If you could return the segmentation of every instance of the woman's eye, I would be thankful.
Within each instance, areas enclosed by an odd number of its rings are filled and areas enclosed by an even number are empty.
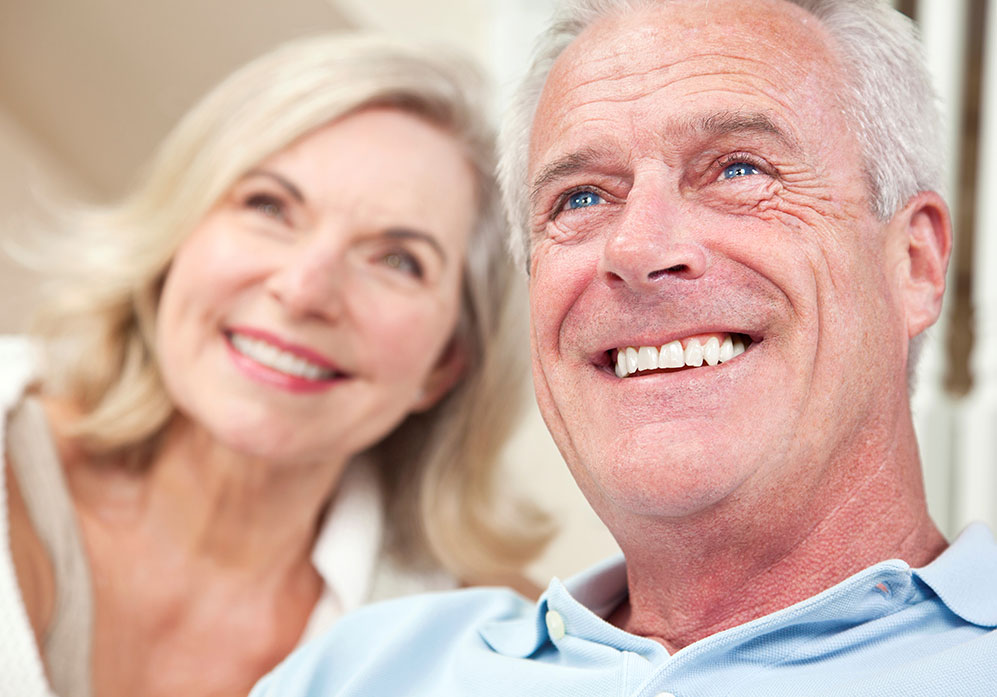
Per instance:
[[[268,194],[255,194],[248,197],[245,202],[246,207],[256,211],[267,217],[282,221],[286,218],[285,206],[282,200],[275,196]]]
[[[399,251],[394,251],[385,255],[382,259],[382,263],[389,268],[412,276],[416,278],[422,278],[424,274],[422,266],[414,255],[407,252]]]
[[[604,202],[601,196],[591,191],[585,190],[572,193],[568,196],[564,205],[564,209],[571,210],[594,206]]]
[[[759,169],[753,165],[747,162],[738,161],[725,166],[721,175],[721,179],[727,180],[739,177],[752,175],[761,173]]]

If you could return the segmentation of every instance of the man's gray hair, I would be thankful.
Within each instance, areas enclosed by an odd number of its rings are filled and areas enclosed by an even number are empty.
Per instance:
[[[834,43],[844,70],[847,89],[839,98],[861,147],[874,212],[880,220],[886,221],[916,193],[927,190],[942,191],[944,154],[940,114],[931,79],[923,59],[917,29],[911,21],[881,0],[786,0],[807,10],[822,23]],[[546,32],[538,39],[533,63],[514,97],[501,134],[500,182],[510,225],[510,247],[517,264],[527,265],[530,251],[528,152],[532,123],[544,83],[557,57],[590,25],[602,17],[674,0],[567,0]]]

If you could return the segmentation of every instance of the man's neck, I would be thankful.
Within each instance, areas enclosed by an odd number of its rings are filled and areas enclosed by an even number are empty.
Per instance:
[[[629,598],[609,620],[631,633],[656,639],[672,652],[717,632],[739,625],[809,598],[871,565],[889,559],[902,559],[913,567],[925,566],[948,545],[930,518],[925,506],[915,445],[913,466],[883,465],[842,469],[851,480],[841,486],[817,489],[808,501],[789,494],[782,500],[740,498],[734,497],[710,510],[682,520],[635,521],[629,532],[612,525],[627,559]]]

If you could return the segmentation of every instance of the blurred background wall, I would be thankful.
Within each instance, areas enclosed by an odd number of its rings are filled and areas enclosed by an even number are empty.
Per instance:
[[[434,41],[469,52],[490,72],[496,83],[496,116],[526,64],[533,38],[546,21],[556,0],[285,0],[270,2],[237,0],[138,2],[127,0],[0,0],[0,239],[44,223],[44,200],[54,195],[102,201],[122,193],[163,135],[198,96],[236,67],[283,40],[317,32],[370,28]],[[957,239],[949,276],[950,290],[942,322],[933,329],[922,363],[920,385],[914,403],[933,514],[950,537],[973,518],[997,524],[997,276],[997,167],[997,9],[987,0],[896,0],[895,5],[921,24],[945,112],[951,165],[949,188]],[[567,576],[615,550],[615,544],[577,492],[530,399],[525,417],[506,454],[508,477],[563,521],[563,531],[532,572],[542,584],[550,575]],[[37,279],[0,257],[0,333],[22,329],[36,295]]]

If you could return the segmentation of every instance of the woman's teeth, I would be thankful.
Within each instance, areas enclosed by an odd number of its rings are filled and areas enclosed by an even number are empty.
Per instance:
[[[686,339],[684,347],[681,340],[675,340],[659,347],[650,346],[632,347],[617,348],[615,370],[617,377],[622,378],[644,371],[690,367],[711,366],[728,361],[744,352],[749,339],[741,335],[722,334],[711,336],[702,343],[699,338]]]
[[[318,381],[331,379],[336,374],[287,351],[282,350],[264,341],[235,333],[230,336],[231,344],[239,353],[273,370],[295,377]]]

